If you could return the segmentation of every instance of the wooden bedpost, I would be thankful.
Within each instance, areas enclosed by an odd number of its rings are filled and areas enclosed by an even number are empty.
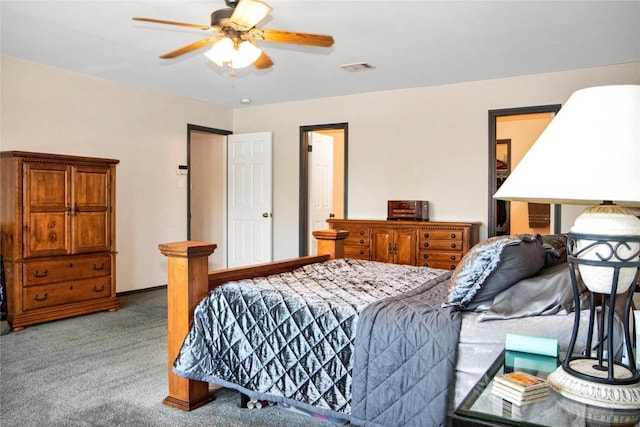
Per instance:
[[[327,229],[325,230],[319,230],[311,232],[317,241],[317,251],[318,255],[328,254],[331,259],[344,258],[344,242],[350,232],[346,230]]]
[[[184,339],[188,333],[193,322],[193,312],[196,305],[208,292],[208,258],[215,250],[218,245],[199,242],[186,241],[159,245],[160,252],[168,257],[168,282],[167,287],[168,309],[168,377],[169,395],[162,401],[166,405],[186,411],[190,411],[215,399],[215,395],[209,391],[209,385],[205,382],[190,380],[175,375],[172,371],[172,365],[178,354]]]

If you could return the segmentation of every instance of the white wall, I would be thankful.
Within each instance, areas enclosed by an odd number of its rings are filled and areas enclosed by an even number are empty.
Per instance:
[[[166,258],[157,250],[158,243],[186,240],[186,186],[180,186],[180,177],[176,173],[177,164],[186,164],[187,123],[232,130],[232,112],[228,109],[180,98],[169,96],[7,57],[1,57],[1,91],[0,146],[2,150],[20,150],[114,158],[121,160],[117,168],[117,291],[120,292],[166,284]]]
[[[434,87],[424,87],[244,108],[234,111],[234,132],[272,131],[274,138],[274,257],[278,259],[297,256],[298,181],[299,159],[299,126],[344,122],[349,123],[348,160],[348,210],[350,218],[386,219],[386,201],[392,199],[416,199],[430,201],[430,219],[446,221],[482,221],[481,238],[486,237],[488,186],[488,110],[564,103],[575,89],[606,84],[640,83],[640,63],[622,65]],[[563,232],[574,221],[562,214]]]
[[[536,105],[564,103],[572,92],[582,87],[618,83],[640,83],[640,63],[591,69],[443,86],[381,92],[229,110],[220,107],[165,95],[2,56],[0,65],[1,91],[0,142],[2,150],[24,150],[115,158],[119,159],[117,207],[118,292],[166,284],[166,261],[156,248],[159,243],[183,240],[186,235],[186,187],[180,187],[176,169],[177,164],[186,162],[187,123],[242,132],[272,130],[274,154],[274,259],[296,257],[298,252],[299,126],[349,122],[349,218],[386,218],[386,200],[393,199],[430,200],[432,220],[466,220],[483,222],[481,237],[486,236],[488,177],[488,110]]]

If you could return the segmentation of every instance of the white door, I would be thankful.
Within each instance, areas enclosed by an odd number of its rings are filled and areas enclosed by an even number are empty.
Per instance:
[[[228,159],[228,200],[227,204],[228,214],[228,252],[228,267],[233,267],[268,262],[272,261],[272,137],[271,132],[229,135],[227,147]]]
[[[317,242],[311,233],[314,231],[329,228],[326,219],[332,215],[333,203],[333,137],[315,132],[311,132],[309,142],[311,149],[309,153],[309,160],[311,175],[309,181],[309,221],[308,228],[309,232],[308,241],[308,254],[317,254]]]

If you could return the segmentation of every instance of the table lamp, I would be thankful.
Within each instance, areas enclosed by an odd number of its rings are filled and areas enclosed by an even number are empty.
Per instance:
[[[579,402],[600,407],[619,409],[640,409],[640,374],[636,368],[630,334],[632,296],[637,284],[640,265],[640,220],[628,207],[640,207],[640,85],[613,85],[587,88],[574,92],[562,108],[495,194],[495,199],[544,203],[590,205],[576,220],[568,235],[567,251],[576,309],[574,326],[567,356],[563,363],[548,379],[551,386],[563,396]],[[590,295],[587,354],[575,355],[574,348],[580,327],[579,280],[583,282]],[[618,338],[614,335],[614,313],[624,304],[622,336]],[[613,357],[616,343],[626,351],[628,363]],[[597,340],[596,351],[591,351],[594,332]]]

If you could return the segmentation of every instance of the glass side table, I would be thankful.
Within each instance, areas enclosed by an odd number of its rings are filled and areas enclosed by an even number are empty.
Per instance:
[[[451,426],[456,427],[487,426],[545,426],[550,427],[593,426],[603,427],[608,426],[640,426],[640,411],[629,411],[613,410],[586,405],[566,398],[551,389],[549,397],[542,401],[520,406],[511,403],[497,396],[492,393],[493,379],[496,375],[515,370],[509,366],[505,367],[505,355],[504,350],[486,372],[451,416]],[[544,379],[552,371],[547,364],[547,369],[541,370],[516,368],[520,370],[524,370]]]

